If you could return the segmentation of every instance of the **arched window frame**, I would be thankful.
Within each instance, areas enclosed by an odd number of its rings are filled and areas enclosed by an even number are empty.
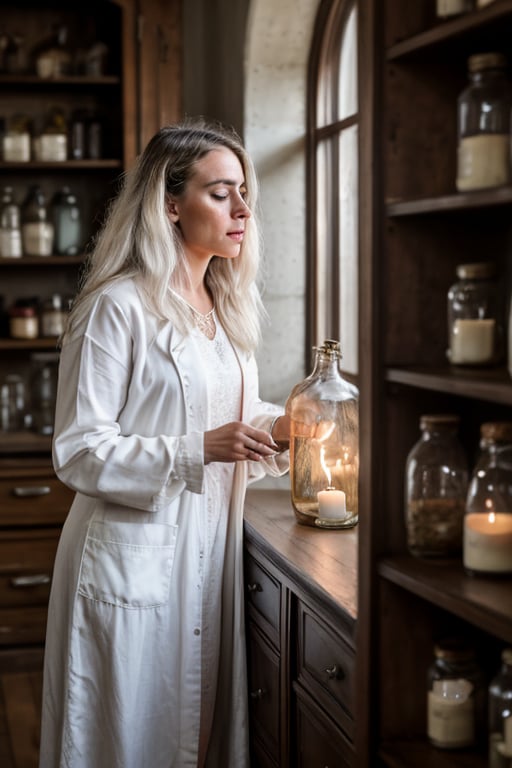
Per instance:
[[[309,61],[308,83],[307,170],[307,265],[306,296],[308,312],[306,331],[306,356],[310,355],[310,349],[328,337],[341,340],[342,352],[349,348],[347,371],[355,375],[358,371],[357,349],[358,345],[358,244],[357,222],[358,218],[357,155],[359,120],[357,98],[357,0],[321,0],[316,19]],[[347,59],[352,65],[348,77],[354,85],[354,110],[346,112],[346,100],[340,99],[344,77],[347,85]],[[339,148],[347,146],[347,137],[354,150],[352,164],[347,173],[351,180],[347,191],[343,164],[348,156]],[[341,244],[348,237],[351,252]],[[342,218],[349,223],[348,230],[342,228]]]

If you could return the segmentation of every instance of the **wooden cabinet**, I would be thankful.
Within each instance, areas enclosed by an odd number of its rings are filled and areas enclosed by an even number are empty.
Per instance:
[[[251,744],[252,764],[257,768],[274,768],[326,766],[341,768],[356,765],[353,750],[354,726],[355,617],[357,535],[355,531],[319,531],[297,524],[288,492],[250,490],[247,497],[245,519],[245,577]]]
[[[486,766],[486,745],[462,752],[433,749],[426,738],[426,671],[433,658],[433,644],[442,637],[456,632],[473,641],[487,679],[498,669],[500,648],[512,642],[512,579],[489,580],[465,575],[461,557],[448,561],[423,560],[410,557],[405,546],[404,471],[407,454],[419,436],[420,414],[453,412],[461,417],[460,433],[471,468],[475,463],[481,422],[512,417],[512,384],[504,365],[490,370],[458,369],[447,364],[447,291],[454,281],[456,264],[486,260],[496,261],[504,291],[510,282],[511,187],[459,194],[455,187],[457,141],[456,100],[467,81],[467,58],[473,53],[502,50],[512,62],[512,1],[498,0],[482,9],[445,20],[435,17],[435,4],[429,0],[377,0],[360,4],[360,50],[365,52],[361,78],[360,148],[361,152],[361,354],[360,358],[361,426],[361,488],[359,538],[359,618],[356,710],[358,766],[374,766],[379,759],[392,768],[421,768],[425,766]]]

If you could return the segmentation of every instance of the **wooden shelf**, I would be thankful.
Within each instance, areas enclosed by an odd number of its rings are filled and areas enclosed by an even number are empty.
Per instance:
[[[58,340],[55,336],[50,338],[41,338],[25,340],[19,339],[4,339],[0,338],[0,350],[7,350],[11,351],[18,350],[51,350],[58,351]]]
[[[512,576],[498,578],[469,576],[465,573],[461,560],[423,560],[406,555],[382,559],[378,564],[378,574],[391,582],[479,627],[485,627],[486,631],[495,635],[507,643],[512,643]]]
[[[51,436],[41,435],[27,430],[16,432],[5,432],[1,433],[0,448],[0,456],[9,456],[13,454],[26,453],[51,453]]]
[[[0,162],[0,171],[11,171],[22,172],[31,171],[60,170],[64,171],[73,170],[89,170],[93,171],[114,169],[123,167],[121,159],[109,159],[91,160],[85,159],[83,160],[69,160],[58,162],[44,162],[40,161],[18,162]]]
[[[508,405],[512,405],[512,380],[506,370],[501,368],[481,370],[467,369],[456,369],[449,366],[434,368],[427,368],[419,366],[412,367],[388,368],[386,372],[386,381],[394,383],[471,398]]]
[[[11,86],[18,88],[26,87],[30,88],[35,86],[39,90],[47,86],[51,88],[56,87],[70,87],[74,90],[78,87],[93,87],[95,88],[103,86],[108,87],[115,86],[119,86],[121,81],[119,76],[115,75],[94,76],[78,75],[72,75],[60,77],[42,78],[34,74],[0,74],[0,87]]]
[[[411,216],[458,211],[474,211],[481,208],[487,208],[495,206],[509,206],[512,202],[512,187],[507,186],[502,188],[487,190],[480,190],[468,193],[458,193],[429,198],[405,200],[387,200],[386,205],[386,213],[388,217]]]
[[[82,264],[86,257],[85,253],[74,256],[56,255],[47,257],[27,256],[23,256],[19,258],[10,258],[0,257],[0,269],[7,267],[7,268],[33,266],[53,266],[57,267],[77,265],[78,266]]]
[[[452,44],[456,38],[464,36],[481,35],[484,28],[488,25],[499,22],[501,18],[509,15],[512,10],[512,0],[501,0],[481,9],[445,20],[439,20],[436,25],[420,33],[396,43],[387,50],[387,60],[392,61],[426,49],[447,44]]]
[[[388,768],[438,768],[487,768],[487,761],[486,756],[468,751],[464,752],[448,750],[444,751],[431,746],[427,740],[415,739],[410,739],[390,743],[385,743],[381,746],[380,755]]]

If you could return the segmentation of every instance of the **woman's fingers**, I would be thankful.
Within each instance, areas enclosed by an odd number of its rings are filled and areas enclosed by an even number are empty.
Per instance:
[[[205,464],[214,461],[222,461],[227,462],[245,460],[256,460],[275,455],[276,451],[276,446],[268,432],[260,430],[242,422],[232,422],[215,429],[204,433],[204,452]]]

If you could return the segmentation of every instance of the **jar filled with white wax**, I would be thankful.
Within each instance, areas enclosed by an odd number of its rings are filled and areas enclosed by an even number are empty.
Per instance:
[[[493,52],[473,55],[468,58],[468,71],[469,83],[459,96],[457,107],[457,121],[458,135],[456,188],[461,192],[502,186],[512,183],[512,169],[510,139],[512,96],[512,88],[506,74],[506,59],[504,54]]]
[[[457,281],[449,288],[447,300],[448,340],[447,356],[451,364],[458,366],[467,366],[486,367],[495,365],[502,360],[504,352],[504,323],[503,296],[496,275],[495,265],[490,262],[479,262],[459,265],[456,269]]]
[[[480,452],[469,483],[464,521],[463,540],[463,563],[466,570],[473,574],[495,576],[512,574],[512,422],[488,422],[481,425]]]

